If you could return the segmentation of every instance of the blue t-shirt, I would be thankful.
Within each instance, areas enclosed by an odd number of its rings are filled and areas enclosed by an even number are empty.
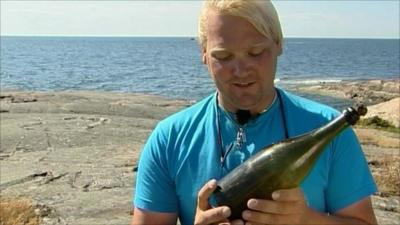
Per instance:
[[[236,137],[239,126],[228,112],[224,111],[217,103],[215,94],[165,119],[159,123],[148,139],[141,154],[138,169],[134,199],[134,205],[139,208],[150,211],[159,212],[177,212],[182,224],[193,224],[196,209],[197,193],[204,184],[211,179],[220,179],[229,172],[265,146],[285,139],[285,125],[290,137],[296,136],[312,130],[323,125],[340,114],[337,111],[329,107],[295,95],[285,91],[280,90],[282,101],[276,99],[268,109],[242,127],[244,134],[241,146],[237,145]],[[318,211],[333,213],[374,193],[377,189],[360,145],[352,129],[348,127],[328,145],[317,161],[314,167],[304,180],[301,185],[309,206]],[[222,164],[221,157],[233,143],[233,147]]]

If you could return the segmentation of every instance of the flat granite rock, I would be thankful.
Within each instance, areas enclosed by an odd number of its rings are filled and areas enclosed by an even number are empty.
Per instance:
[[[79,225],[102,224],[130,224],[132,205],[131,200],[134,192],[137,161],[142,147],[148,136],[159,120],[194,103],[146,95],[97,92],[0,92],[0,101],[1,142],[0,151],[0,195],[2,199],[12,199],[27,198],[32,200],[36,213],[41,219],[41,224]],[[399,224],[398,196],[374,196],[374,206],[380,224]]]

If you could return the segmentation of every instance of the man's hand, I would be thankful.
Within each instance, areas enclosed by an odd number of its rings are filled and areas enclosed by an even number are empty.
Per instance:
[[[273,192],[272,197],[273,200],[257,199],[250,199],[247,204],[249,210],[243,211],[242,216],[245,221],[254,224],[307,224],[312,220],[312,216],[314,213],[314,211],[308,207],[303,193],[300,188],[290,189],[280,190]]]
[[[220,224],[231,224],[227,219],[231,213],[230,209],[226,206],[222,206],[214,208],[211,208],[208,202],[208,199],[216,188],[217,184],[216,180],[211,180],[203,186],[198,193],[197,206],[194,225]],[[239,224],[244,224],[240,220],[235,223],[239,222]]]

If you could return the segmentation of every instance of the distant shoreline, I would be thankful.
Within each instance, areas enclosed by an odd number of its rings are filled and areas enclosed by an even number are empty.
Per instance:
[[[398,79],[364,79],[344,80],[340,79],[318,80],[309,80],[309,82],[300,80],[286,83],[283,82],[278,78],[275,86],[293,92],[308,94],[318,94],[335,98],[363,100],[366,101],[367,98],[371,98],[370,104],[377,104],[394,98],[400,96],[400,74]],[[34,89],[32,90],[9,87],[1,87],[0,92],[59,92],[96,92],[105,93],[128,94],[139,94],[157,96],[171,100],[196,101],[188,99],[170,97],[166,95],[161,95],[149,92],[134,92],[114,90],[74,89],[62,89],[58,90]],[[359,96],[355,96],[356,93]]]
[[[382,102],[387,101],[400,96],[400,78],[398,79],[372,79],[350,80],[343,80],[336,82],[322,82],[306,85],[308,84],[290,86],[286,87],[290,90],[307,93],[313,93],[330,96],[348,99],[352,99],[361,102],[365,103],[368,105],[377,104]]]

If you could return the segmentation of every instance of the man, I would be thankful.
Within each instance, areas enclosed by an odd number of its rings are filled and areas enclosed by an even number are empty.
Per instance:
[[[310,173],[298,188],[274,191],[272,200],[262,199],[249,199],[246,210],[242,214],[242,220],[228,221],[230,210],[227,206],[211,207],[208,200],[216,187],[216,181],[264,147],[274,142],[301,134],[323,125],[337,115],[336,111],[326,106],[294,95],[274,87],[274,81],[278,56],[282,53],[283,38],[277,14],[271,2],[267,1],[232,0],[212,0],[205,2],[199,24],[199,38],[202,51],[202,60],[207,67],[216,87],[217,92],[196,104],[160,122],[147,141],[141,156],[137,177],[134,214],[132,224],[175,224],[178,218],[182,224],[355,224],[377,224],[369,196],[377,190],[359,144],[352,130],[348,129],[336,138],[325,150]]]

